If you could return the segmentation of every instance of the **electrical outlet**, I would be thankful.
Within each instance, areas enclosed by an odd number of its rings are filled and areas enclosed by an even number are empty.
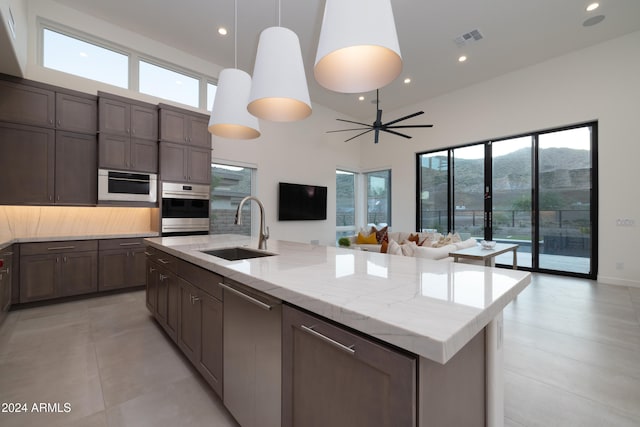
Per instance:
[[[635,225],[635,220],[633,219],[617,219],[616,222],[616,226],[630,227]]]

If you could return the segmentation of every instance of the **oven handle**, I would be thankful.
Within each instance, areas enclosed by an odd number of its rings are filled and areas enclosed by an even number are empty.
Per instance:
[[[138,182],[145,183],[150,183],[150,180],[139,179],[121,178],[110,177],[107,179],[117,181]]]
[[[164,197],[167,196],[174,196],[175,198],[182,199],[199,199],[208,200],[209,198],[208,194],[204,193],[183,193],[177,192],[163,191],[162,193],[162,197],[165,198],[172,198],[170,197]]]

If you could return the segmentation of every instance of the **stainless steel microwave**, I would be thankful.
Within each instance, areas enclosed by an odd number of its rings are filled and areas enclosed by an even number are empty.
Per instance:
[[[119,201],[140,202],[157,203],[157,175],[153,174],[136,172],[98,169],[98,201]]]

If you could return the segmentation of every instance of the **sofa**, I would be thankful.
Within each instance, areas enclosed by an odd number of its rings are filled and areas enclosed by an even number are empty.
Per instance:
[[[456,233],[450,233],[446,236],[434,231],[424,232],[396,232],[372,229],[360,231],[359,235],[350,236],[351,248],[358,250],[387,253],[393,255],[398,255],[437,260],[453,260],[448,254],[453,251],[478,245],[476,239]],[[373,243],[373,233],[377,234],[375,242]]]

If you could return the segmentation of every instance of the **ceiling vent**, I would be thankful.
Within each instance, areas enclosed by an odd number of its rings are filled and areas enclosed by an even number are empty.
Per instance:
[[[458,36],[454,39],[455,43],[459,46],[463,46],[470,43],[477,41],[482,40],[484,37],[477,28],[471,31]]]

